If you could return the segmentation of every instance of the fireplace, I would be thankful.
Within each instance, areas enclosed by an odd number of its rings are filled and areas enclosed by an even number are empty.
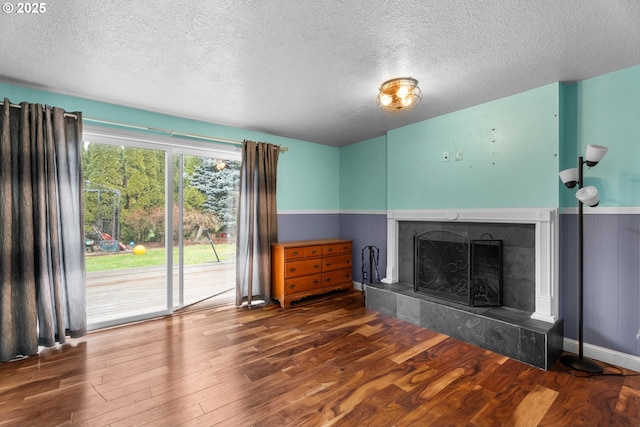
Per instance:
[[[486,233],[479,239],[468,240],[462,235],[444,230],[438,231],[426,231],[414,235],[414,290],[434,297],[475,307],[484,306],[500,306],[502,302],[503,270],[503,241],[494,239],[490,234]]]
[[[386,277],[380,282],[365,287],[367,307],[402,320],[436,331],[543,369],[549,369],[562,352],[563,336],[563,322],[558,317],[558,258],[557,210],[549,208],[517,209],[401,210],[387,212],[387,262]],[[474,268],[483,270],[482,281],[495,285],[502,280],[502,290],[497,288],[469,304],[469,288],[461,286],[472,280]],[[436,260],[451,243],[460,254],[460,258],[444,264],[453,264],[452,272],[445,272],[434,263],[420,266],[424,251],[434,251]],[[425,288],[435,287],[440,293],[445,275],[452,276],[453,290],[447,290],[447,297],[425,293]],[[473,259],[472,253],[480,250],[492,251],[491,260],[483,264]],[[450,295],[459,291],[461,295],[456,302]]]
[[[468,238],[479,238],[483,233],[490,229],[491,224],[499,225],[503,224],[528,225],[533,227],[532,244],[533,257],[531,289],[504,287],[504,305],[529,312],[531,318],[554,324],[558,319],[558,273],[557,269],[558,259],[557,210],[550,208],[507,208],[501,209],[430,210],[405,210],[387,211],[387,271],[382,283],[411,283],[413,279],[413,249],[412,236],[408,242],[401,241],[401,228],[416,223],[441,223],[448,224],[452,227],[462,223],[480,226],[477,237],[467,235]],[[404,250],[410,253],[400,256]],[[403,260],[410,260],[408,265]],[[496,232],[494,237],[499,238]],[[526,300],[521,299],[526,295]]]

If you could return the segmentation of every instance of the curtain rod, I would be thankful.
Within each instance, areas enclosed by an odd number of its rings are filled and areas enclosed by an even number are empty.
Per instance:
[[[217,137],[213,137],[197,134],[183,132],[152,127],[135,125],[92,118],[84,116],[83,121],[87,121],[121,127],[124,127],[142,130],[164,133],[171,136],[180,136],[203,140],[227,143],[241,145],[242,141]],[[287,147],[277,146],[281,152],[287,152],[288,148]]]
[[[79,117],[75,114],[65,112],[64,115],[64,117],[69,117],[73,118],[77,120],[78,118]],[[21,105],[17,104],[11,104],[10,102],[9,106],[12,108],[17,108],[21,109]],[[4,101],[0,101],[0,105],[4,105]]]
[[[241,145],[242,141],[208,136],[171,130],[141,126],[111,121],[102,120],[88,117],[84,117],[83,121],[105,124],[114,126],[123,127],[155,132],[164,133],[171,136],[180,136],[203,140]],[[77,120],[78,116],[74,114],[65,112],[64,117],[71,117]],[[278,146],[280,152],[287,152],[288,148],[286,147]],[[10,104],[10,107],[21,108],[21,105],[14,104]],[[4,105],[4,101],[0,101],[0,105]]]

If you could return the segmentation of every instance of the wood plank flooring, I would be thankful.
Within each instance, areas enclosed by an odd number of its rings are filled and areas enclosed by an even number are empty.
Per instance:
[[[60,348],[44,350],[39,356],[0,365],[0,426],[434,426],[640,426],[640,377],[601,376],[582,378],[573,375],[559,362],[547,372],[365,308],[361,294],[355,291],[306,301],[281,310],[277,305],[251,309],[200,304],[190,310],[167,317],[118,328],[93,332]]]

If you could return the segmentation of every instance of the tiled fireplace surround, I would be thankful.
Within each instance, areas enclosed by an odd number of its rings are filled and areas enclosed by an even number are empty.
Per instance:
[[[496,352],[542,369],[549,369],[562,351],[562,321],[558,319],[558,214],[555,208],[518,208],[508,209],[420,210],[397,210],[387,212],[387,275],[380,283],[366,286],[366,304],[372,309]],[[413,292],[413,234],[429,230],[446,230],[461,234],[470,239],[480,239],[484,233],[490,233],[493,238],[504,240],[504,274],[503,307],[470,307]]]

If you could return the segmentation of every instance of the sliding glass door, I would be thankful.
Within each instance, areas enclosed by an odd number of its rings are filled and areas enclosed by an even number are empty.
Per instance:
[[[239,177],[239,162],[227,158],[181,154],[174,154],[173,164],[176,170],[174,208],[174,284],[173,307],[180,307],[213,298],[230,300],[235,284],[235,238]]]
[[[181,307],[214,297],[220,298],[235,287],[235,222],[238,185],[239,149],[219,149],[212,144],[202,144],[198,147],[166,143],[168,141],[125,137],[94,131],[85,134],[85,148],[83,156],[84,189],[85,251],[87,282],[87,313],[89,328],[95,329],[168,314]]]

